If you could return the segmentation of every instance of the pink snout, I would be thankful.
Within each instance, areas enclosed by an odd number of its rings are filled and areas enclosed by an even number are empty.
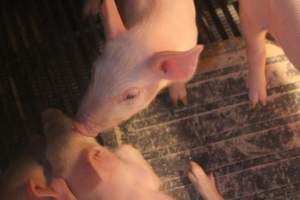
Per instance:
[[[98,126],[87,120],[83,119],[75,119],[73,123],[73,125],[76,131],[77,131],[81,134],[90,137],[96,137],[101,131],[101,127]]]

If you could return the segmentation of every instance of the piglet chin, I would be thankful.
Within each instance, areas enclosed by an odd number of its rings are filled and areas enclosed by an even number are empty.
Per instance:
[[[78,131],[81,134],[85,136],[91,137],[95,137],[101,132],[101,128],[99,126],[95,125],[94,124],[87,121],[83,121],[77,120],[73,122],[73,126],[77,132]]]

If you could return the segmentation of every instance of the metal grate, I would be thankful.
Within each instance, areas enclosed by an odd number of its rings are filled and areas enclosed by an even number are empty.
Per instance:
[[[200,33],[199,36],[199,42],[206,44],[212,42],[216,42],[229,39],[233,37],[237,37],[241,35],[238,27],[239,23],[238,14],[238,2],[236,1],[230,3],[230,5],[227,1],[221,0],[213,0],[209,1],[207,0],[205,1],[195,1],[196,7],[198,12],[197,13],[197,21]]]

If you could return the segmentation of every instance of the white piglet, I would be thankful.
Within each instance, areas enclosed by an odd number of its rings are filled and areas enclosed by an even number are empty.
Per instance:
[[[185,83],[192,78],[196,70],[199,56],[203,48],[203,45],[197,45],[197,29],[195,19],[195,8],[193,0],[127,0],[119,1],[119,7],[117,7],[115,0],[104,0],[101,4],[101,0],[89,0],[86,5],[85,10],[85,14],[95,14],[100,13],[103,18],[103,22],[107,41],[102,54],[96,60],[93,66],[92,73],[92,79],[87,92],[80,106],[77,116],[77,123],[75,124],[82,134],[93,136],[102,131],[112,128],[148,106],[162,88],[170,85],[169,93],[174,104],[180,101],[187,105],[187,97]]]

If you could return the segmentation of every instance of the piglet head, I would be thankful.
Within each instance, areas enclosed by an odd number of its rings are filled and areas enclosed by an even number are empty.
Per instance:
[[[188,80],[192,77],[196,70],[199,55],[204,46],[197,46],[185,52],[176,52],[172,51],[156,52],[149,47],[148,44],[136,35],[136,31],[126,29],[122,21],[114,0],[104,0],[102,5],[98,5],[101,1],[90,0],[91,4],[87,4],[86,12],[96,13],[94,9],[102,8],[98,11],[102,14],[107,42],[102,54],[95,62],[92,71],[92,79],[78,111],[75,125],[82,134],[90,136],[95,136],[100,132],[114,127],[121,122],[129,118],[136,113],[148,106],[160,90],[171,82],[184,82]]]
[[[0,192],[1,200],[50,200],[76,200],[76,198],[74,197],[64,179],[58,178],[52,178],[49,184],[44,172],[45,172],[43,166],[38,163],[31,155],[23,154],[19,159],[12,163],[6,174],[4,174],[3,179],[0,184]]]
[[[132,50],[126,50],[115,41],[108,45],[106,50],[101,57],[99,57],[95,63],[92,74],[92,79],[87,92],[81,104],[77,117],[77,126],[81,133],[91,136],[96,136],[99,132],[112,128],[121,122],[129,118],[136,113],[147,107],[162,88],[173,82],[184,82],[190,79],[195,73],[199,55],[202,50],[202,46],[198,46],[186,52],[174,52],[170,51],[154,53],[153,55],[149,55],[138,48],[132,48]]]
[[[80,199],[90,199],[115,200],[122,199],[126,200],[132,199],[131,196],[136,190],[137,185],[135,184],[134,179],[137,177],[126,170],[129,169],[125,167],[124,163],[117,158],[117,156],[105,148],[103,147],[92,147],[85,150],[82,155],[79,163],[81,168],[77,168],[76,173],[79,176],[75,176],[70,180],[73,182],[75,181],[82,184],[76,184],[81,188],[73,187],[73,188],[77,197]]]
[[[121,199],[126,200],[137,200],[141,199],[148,200],[171,200],[171,198],[164,194],[159,189],[159,180],[152,170],[151,166],[148,164],[139,152],[130,146],[126,145],[119,148],[114,153],[103,147],[92,147],[84,151],[82,155],[82,160],[80,162],[82,172],[81,174],[76,169],[77,179],[79,175],[80,188],[85,187],[87,189],[76,196],[80,199],[92,199],[113,200],[117,200]],[[84,173],[84,177],[80,177]],[[75,192],[77,188],[73,188]]]
[[[58,189],[59,194],[53,192],[53,195],[60,195],[57,197],[73,197],[68,199],[75,197],[79,200],[85,199],[94,200],[141,200],[169,200],[172,199],[162,193],[159,189],[160,183],[159,179],[149,164],[143,157],[139,151],[128,145],[122,145],[113,151],[96,143],[93,138],[86,137],[77,133],[72,127],[72,120],[64,115],[61,111],[50,109],[43,114],[44,127],[44,131],[47,136],[47,156],[53,168],[54,177],[62,177],[66,180],[65,184],[62,179],[55,181],[51,185],[53,189]],[[36,196],[48,195],[41,187],[37,187],[33,185],[32,189],[40,189],[33,192]],[[66,188],[61,191],[60,188]]]

